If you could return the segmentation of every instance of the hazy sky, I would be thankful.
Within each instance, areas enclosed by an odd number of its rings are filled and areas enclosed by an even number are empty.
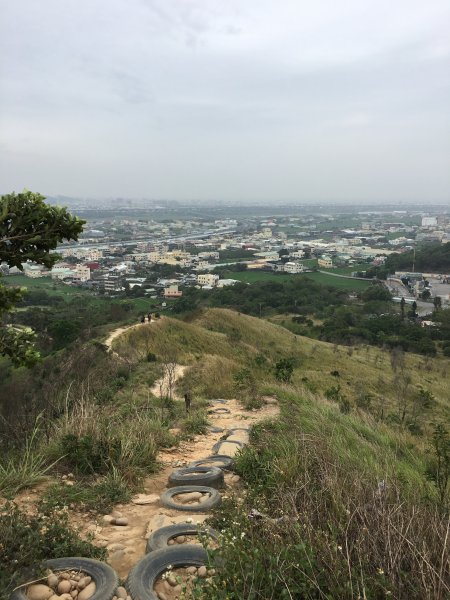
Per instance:
[[[101,197],[116,196],[184,199],[339,200],[379,200],[450,201],[450,0],[132,0],[0,0],[1,35],[0,40],[0,184],[2,193],[27,188],[49,194]]]

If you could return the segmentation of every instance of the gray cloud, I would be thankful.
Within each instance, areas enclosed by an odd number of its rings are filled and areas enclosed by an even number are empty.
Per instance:
[[[387,200],[448,200],[450,183],[450,43],[449,38],[450,6],[446,0],[346,1],[321,0],[301,6],[296,0],[247,0],[93,0],[89,2],[50,0],[17,0],[13,3],[0,0],[4,24],[0,44],[1,93],[0,100],[0,175],[4,191],[26,187],[47,193],[92,196],[117,195],[180,198]]]

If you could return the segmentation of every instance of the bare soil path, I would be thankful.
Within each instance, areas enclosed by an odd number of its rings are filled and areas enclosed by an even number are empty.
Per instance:
[[[128,521],[128,526],[116,526],[104,522],[101,517],[96,520],[89,520],[78,523],[86,530],[94,533],[94,543],[109,550],[109,563],[118,573],[120,578],[125,578],[130,570],[145,553],[146,541],[152,532],[167,525],[184,522],[203,522],[209,515],[202,513],[192,513],[168,509],[160,504],[159,495],[167,489],[168,477],[173,470],[187,465],[191,462],[211,455],[213,445],[222,438],[226,430],[236,428],[249,427],[260,420],[277,416],[278,405],[266,405],[258,411],[245,411],[237,400],[229,400],[224,406],[230,410],[230,414],[213,415],[212,424],[225,430],[220,433],[209,433],[196,436],[189,442],[181,442],[178,447],[166,449],[160,452],[158,457],[162,467],[158,473],[147,478],[144,483],[144,494],[155,498],[153,503],[142,505],[132,503],[117,505],[112,514],[125,517]],[[226,489],[221,493],[227,495],[227,488],[238,490],[240,485],[233,473],[225,474]]]

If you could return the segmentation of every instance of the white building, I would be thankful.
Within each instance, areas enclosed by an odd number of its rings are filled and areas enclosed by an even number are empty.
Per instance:
[[[433,227],[437,226],[437,217],[423,217],[421,223],[422,227]]]
[[[23,271],[24,275],[30,278],[38,278],[43,277],[45,273],[44,273],[43,269],[40,265],[36,265],[28,263],[23,264]]]
[[[215,274],[207,273],[205,274],[199,274],[197,277],[197,281],[199,285],[206,286],[210,286],[212,287],[217,286],[216,285],[219,280],[219,276]]]
[[[304,267],[302,264],[295,262],[286,262],[284,265],[284,272],[291,274],[295,274],[304,272]]]

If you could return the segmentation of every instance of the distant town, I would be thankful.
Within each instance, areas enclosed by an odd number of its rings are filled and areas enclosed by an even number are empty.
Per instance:
[[[297,275],[319,272],[330,277],[361,280],[374,278],[370,268],[382,266],[390,254],[415,251],[418,245],[428,242],[443,244],[450,242],[450,217],[449,213],[432,214],[416,210],[315,213],[296,215],[224,217],[219,219],[195,217],[152,218],[148,212],[127,210],[126,204],[124,215],[119,208],[84,216],[85,205],[77,208],[87,221],[83,235],[77,244],[62,244],[58,251],[62,259],[50,270],[32,263],[25,263],[23,272],[15,268],[1,267],[4,275],[22,274],[30,278],[50,278],[70,285],[90,289],[97,294],[116,296],[124,294],[166,300],[180,298],[187,287],[210,289],[233,285],[242,279],[238,274],[253,273],[252,282],[271,274]],[[448,305],[450,298],[450,273],[423,273],[415,268],[413,253],[410,269],[391,273],[386,282],[396,301],[421,299],[430,303],[438,296],[442,305]],[[409,285],[405,286],[405,275]]]

